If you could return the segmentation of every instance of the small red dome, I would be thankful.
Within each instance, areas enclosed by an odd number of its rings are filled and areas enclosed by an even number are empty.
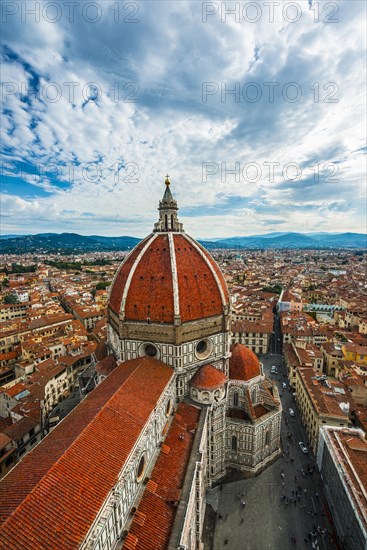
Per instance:
[[[198,370],[190,381],[190,385],[191,385],[200,390],[214,390],[224,385],[226,378],[225,374],[221,371],[217,369],[213,366],[209,364],[203,366]]]
[[[229,373],[230,379],[247,381],[260,375],[261,373],[261,369],[259,361],[254,352],[242,344],[237,343],[232,346],[231,351],[232,354],[229,361]]]

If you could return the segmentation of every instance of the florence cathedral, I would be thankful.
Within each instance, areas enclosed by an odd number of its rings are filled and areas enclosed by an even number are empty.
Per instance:
[[[241,344],[231,345],[230,321],[231,305],[226,283],[220,269],[207,250],[186,234],[177,216],[178,208],[167,176],[163,198],[159,204],[159,219],[150,235],[141,241],[124,260],[115,275],[110,291],[108,307],[108,355],[95,366],[101,383],[0,481],[0,548],[4,550],[18,549],[37,550],[115,550],[199,550],[203,548],[202,537],[207,489],[217,484],[232,469],[255,475],[280,455],[281,404],[277,388],[264,376],[262,365],[254,353]]]

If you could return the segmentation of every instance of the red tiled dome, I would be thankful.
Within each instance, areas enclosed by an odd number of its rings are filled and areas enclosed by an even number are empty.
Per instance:
[[[228,292],[224,278],[216,262],[204,248],[183,232],[155,232],[139,243],[120,266],[111,287],[109,302],[110,309],[121,318],[131,321],[146,321],[148,317],[151,322],[173,323],[175,318],[180,317],[181,323],[222,314],[223,308],[229,301]]]
[[[259,360],[253,351],[241,344],[236,343],[232,346],[231,351],[232,354],[229,361],[229,375],[230,379],[233,379],[247,381],[261,374],[261,370]]]
[[[226,377],[224,373],[211,365],[204,365],[198,370],[190,381],[190,385],[191,385],[198,389],[203,390],[213,390],[217,389],[223,385],[226,381]]]

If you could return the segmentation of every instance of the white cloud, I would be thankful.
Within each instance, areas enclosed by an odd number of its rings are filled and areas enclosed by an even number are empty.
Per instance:
[[[6,81],[29,86],[39,81],[41,102],[30,95],[25,103],[18,94],[7,97],[3,128],[8,161],[38,162],[45,172],[54,164],[60,165],[59,181],[53,181],[49,173],[35,180],[34,198],[11,195],[4,197],[7,215],[3,230],[20,231],[25,228],[60,230],[71,225],[80,233],[127,234],[142,236],[151,230],[166,171],[171,174],[173,190],[185,215],[185,209],[197,207],[197,215],[188,217],[185,222],[192,233],[205,237],[265,232],[275,223],[284,230],[317,230],[321,224],[324,230],[364,230],[365,212],[363,204],[364,186],[362,156],[353,152],[363,147],[365,138],[362,50],[364,2],[338,2],[340,23],[330,24],[313,21],[314,13],[301,4],[303,13],[299,23],[287,23],[277,9],[275,23],[269,23],[265,11],[259,23],[237,22],[230,18],[223,24],[218,14],[203,24],[201,2],[139,3],[138,23],[113,23],[112,2],[103,2],[103,21],[93,24],[80,17],[70,24],[65,16],[56,24],[9,19],[4,41],[10,53],[4,63]],[[244,90],[249,82],[256,82],[262,92],[262,100],[254,103],[228,95],[221,101],[221,83]],[[322,170],[327,162],[339,162],[339,185],[328,185],[324,173],[318,186],[310,186],[311,166],[318,162]],[[212,215],[208,206],[220,205],[222,194],[251,199],[253,207]],[[290,161],[302,165],[303,179],[297,184],[285,182],[281,170]],[[303,91],[300,102],[292,103],[283,99],[284,85],[295,81]],[[259,182],[245,181],[242,170],[248,162],[256,162],[263,170]],[[222,181],[220,171],[222,163],[232,169],[239,162],[242,176],[237,183],[232,175]],[[96,82],[102,91],[101,100],[85,102],[89,82]],[[202,82],[216,82],[219,92],[202,101]],[[219,173],[201,181],[204,162],[217,163]],[[44,94],[52,91],[51,83],[57,83],[62,96],[53,104]],[[269,181],[266,162],[279,162],[274,181]],[[265,82],[280,82],[274,89],[274,103],[267,100],[269,89]],[[73,102],[67,82],[77,83]],[[99,177],[91,182],[96,167],[87,163],[98,163]],[[319,102],[315,102],[315,82],[319,82]],[[51,195],[37,197],[37,186]],[[85,213],[94,215],[86,226]],[[116,170],[125,162],[129,170]],[[117,88],[121,99],[115,103]],[[338,103],[328,103],[334,96]]]

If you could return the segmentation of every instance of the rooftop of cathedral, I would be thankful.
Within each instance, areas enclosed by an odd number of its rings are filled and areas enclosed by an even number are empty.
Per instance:
[[[159,398],[174,374],[172,368],[150,357],[145,357],[122,363],[28,454],[9,473],[0,483],[0,548],[4,550],[19,549],[37,550],[41,547],[58,550],[73,550],[81,544],[107,496],[118,480],[118,476]]]
[[[110,310],[116,315],[120,315],[127,321],[151,322],[172,324],[178,320],[182,323],[223,314],[223,309],[229,302],[228,290],[222,272],[208,251],[184,232],[182,225],[177,218],[177,202],[173,199],[169,186],[169,180],[166,180],[166,190],[159,207],[159,221],[155,225],[154,231],[137,245],[121,265],[112,284],[109,301]]]
[[[202,390],[214,390],[224,385],[227,379],[224,373],[213,366],[209,364],[202,366],[195,374],[190,381],[190,385]]]
[[[231,348],[231,352],[232,354],[229,361],[229,375],[230,379],[245,381],[251,380],[251,379],[261,375],[261,367],[258,359],[254,352],[242,344],[236,343]]]
[[[160,550],[167,548],[177,511],[177,504],[181,497],[187,466],[195,436],[195,432],[201,412],[199,408],[185,403],[180,402],[164,443],[132,522],[123,546],[124,550]]]

